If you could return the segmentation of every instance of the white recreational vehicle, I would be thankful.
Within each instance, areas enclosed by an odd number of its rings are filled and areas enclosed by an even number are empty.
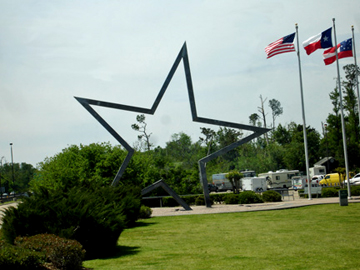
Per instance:
[[[257,176],[260,177],[265,177],[267,181],[267,185],[268,189],[275,188],[288,188],[292,186],[292,184],[291,180],[293,176],[297,176],[300,175],[299,171],[297,170],[286,170],[282,169],[275,172],[270,171],[266,173],[261,173]]]
[[[224,176],[228,173],[221,173],[219,174],[213,174],[212,177],[212,181],[214,185],[218,187],[218,191],[223,191],[232,190],[233,188],[231,182]],[[249,177],[255,177],[256,175],[255,171],[251,171],[247,170],[245,171],[239,171],[243,174],[244,178]]]
[[[326,172],[326,167],[321,165],[314,165],[314,167],[309,168],[310,179],[311,178],[312,178],[317,175],[324,175],[328,172]]]
[[[214,185],[218,187],[218,191],[224,191],[231,190],[233,189],[232,185],[228,179],[226,179],[225,175],[228,173],[221,173],[219,174],[213,174],[212,177],[212,181]]]

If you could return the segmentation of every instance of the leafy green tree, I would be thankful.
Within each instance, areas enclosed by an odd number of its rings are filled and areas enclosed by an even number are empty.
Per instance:
[[[216,136],[216,141],[219,149],[221,149],[227,146],[240,140],[242,136],[243,135],[241,131],[225,127],[222,127],[217,131]],[[235,161],[238,157],[239,155],[237,149],[234,149],[221,156],[221,158],[227,161]]]
[[[13,191],[16,193],[21,193],[27,191],[29,188],[29,183],[33,178],[37,170],[30,164],[24,163],[14,163],[14,166],[10,163],[5,162],[4,164],[0,163],[0,180],[1,186],[5,188],[5,192],[9,193]],[[14,184],[13,181],[13,166],[14,168]]]
[[[347,145],[347,150],[350,169],[356,170],[359,166],[357,161],[360,159],[360,152],[359,135],[360,131],[359,126],[359,109],[357,105],[357,99],[355,94],[356,84],[356,78],[359,74],[359,67],[355,67],[355,65],[346,65],[344,68],[346,76],[344,77],[347,79],[342,81],[343,101],[343,106],[345,126]],[[345,163],[342,134],[342,130],[340,108],[339,89],[335,88],[333,92],[330,93],[330,99],[333,105],[333,113],[329,115],[326,121],[327,124],[322,141],[322,151],[324,156],[327,154],[336,158],[343,167]]]
[[[225,175],[226,179],[228,179],[232,185],[233,189],[233,191],[235,194],[239,193],[240,185],[240,179],[243,178],[243,174],[237,171],[231,171]]]

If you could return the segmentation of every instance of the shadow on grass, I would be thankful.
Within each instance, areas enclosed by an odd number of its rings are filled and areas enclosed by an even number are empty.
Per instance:
[[[140,252],[140,248],[142,247],[138,247],[120,246],[118,245],[114,250],[112,253],[107,256],[102,256],[101,259],[113,259],[121,257],[135,255]],[[131,229],[139,227],[144,227],[156,224],[156,222],[143,221],[139,220],[141,221],[136,221],[135,226],[133,226],[127,229]]]
[[[117,246],[115,250],[114,251],[111,256],[110,256],[105,259],[114,259],[116,258],[128,256],[135,255],[140,252],[140,247],[134,246],[136,247],[124,246]]]
[[[145,222],[144,220],[138,220],[137,222],[136,220],[135,226],[132,228],[140,227],[144,227],[156,224],[158,223],[151,221],[150,223],[149,221]]]

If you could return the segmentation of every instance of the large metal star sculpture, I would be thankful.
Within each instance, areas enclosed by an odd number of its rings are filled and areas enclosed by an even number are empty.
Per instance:
[[[213,119],[201,117],[197,116],[196,105],[194,95],[191,75],[187,49],[185,41],[159,93],[150,109],[146,108],[102,101],[84,98],[75,97],[80,104],[118,141],[128,152],[126,157],[120,167],[112,183],[113,187],[117,185],[125,170],[129,163],[134,152],[134,150],[90,105],[98,106],[135,112],[146,114],[154,114],[173,76],[179,65],[181,60],[183,60],[185,74],[191,110],[193,121],[203,123],[240,129],[252,131],[254,132],[248,136],[217,151],[203,158],[198,161],[200,174],[200,179],[203,189],[206,207],[211,207],[211,203],[208,189],[208,185],[206,173],[206,163],[255,138],[269,131],[269,129],[229,122]]]

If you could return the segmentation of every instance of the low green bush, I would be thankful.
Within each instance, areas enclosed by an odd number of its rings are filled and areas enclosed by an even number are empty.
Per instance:
[[[282,199],[281,195],[277,192],[273,190],[267,190],[262,193],[262,197],[263,201],[268,202],[278,202],[282,201]]]
[[[20,248],[9,244],[4,241],[0,240],[0,269],[28,270],[39,269],[44,269],[42,265],[44,264],[44,257],[41,253],[31,250]]]
[[[261,196],[253,191],[244,191],[240,193],[238,197],[238,203],[243,204],[259,203],[263,203],[264,202]]]
[[[17,237],[14,242],[16,246],[24,250],[37,251],[45,257],[47,263],[49,263],[57,269],[67,269],[78,270],[82,269],[82,262],[85,256],[85,251],[82,247],[80,243],[75,240],[72,240],[58,237],[58,236],[50,234],[41,234],[33,236],[29,237]]]
[[[5,212],[2,228],[3,236],[8,243],[12,244],[17,236],[31,236],[46,233],[54,234],[64,238],[74,239],[81,243],[86,251],[87,259],[101,257],[110,255],[116,248],[118,239],[124,228],[132,226],[139,217],[141,192],[140,188],[124,186],[112,187],[113,186],[102,187],[88,183],[83,183],[82,186],[75,187],[64,190],[51,191],[41,188],[31,196],[23,198],[23,202],[19,204],[17,208],[8,208]]]
[[[224,202],[225,198],[225,197],[227,193],[217,193],[215,194],[210,194],[210,198],[214,201],[213,202],[219,203],[220,204]]]
[[[195,201],[195,205],[205,205],[205,200],[203,195],[199,195],[199,197],[198,195]]]
[[[227,193],[224,198],[224,203],[227,204],[238,204],[239,202],[239,194],[229,193]]]
[[[360,196],[360,186],[351,186],[351,190],[350,188],[351,194],[353,196]]]
[[[145,219],[150,218],[152,213],[152,209],[150,207],[143,205],[142,204],[140,210],[139,214],[139,218],[141,219]]]
[[[324,187],[322,188],[321,197],[338,197],[338,190],[340,190],[333,187]]]

